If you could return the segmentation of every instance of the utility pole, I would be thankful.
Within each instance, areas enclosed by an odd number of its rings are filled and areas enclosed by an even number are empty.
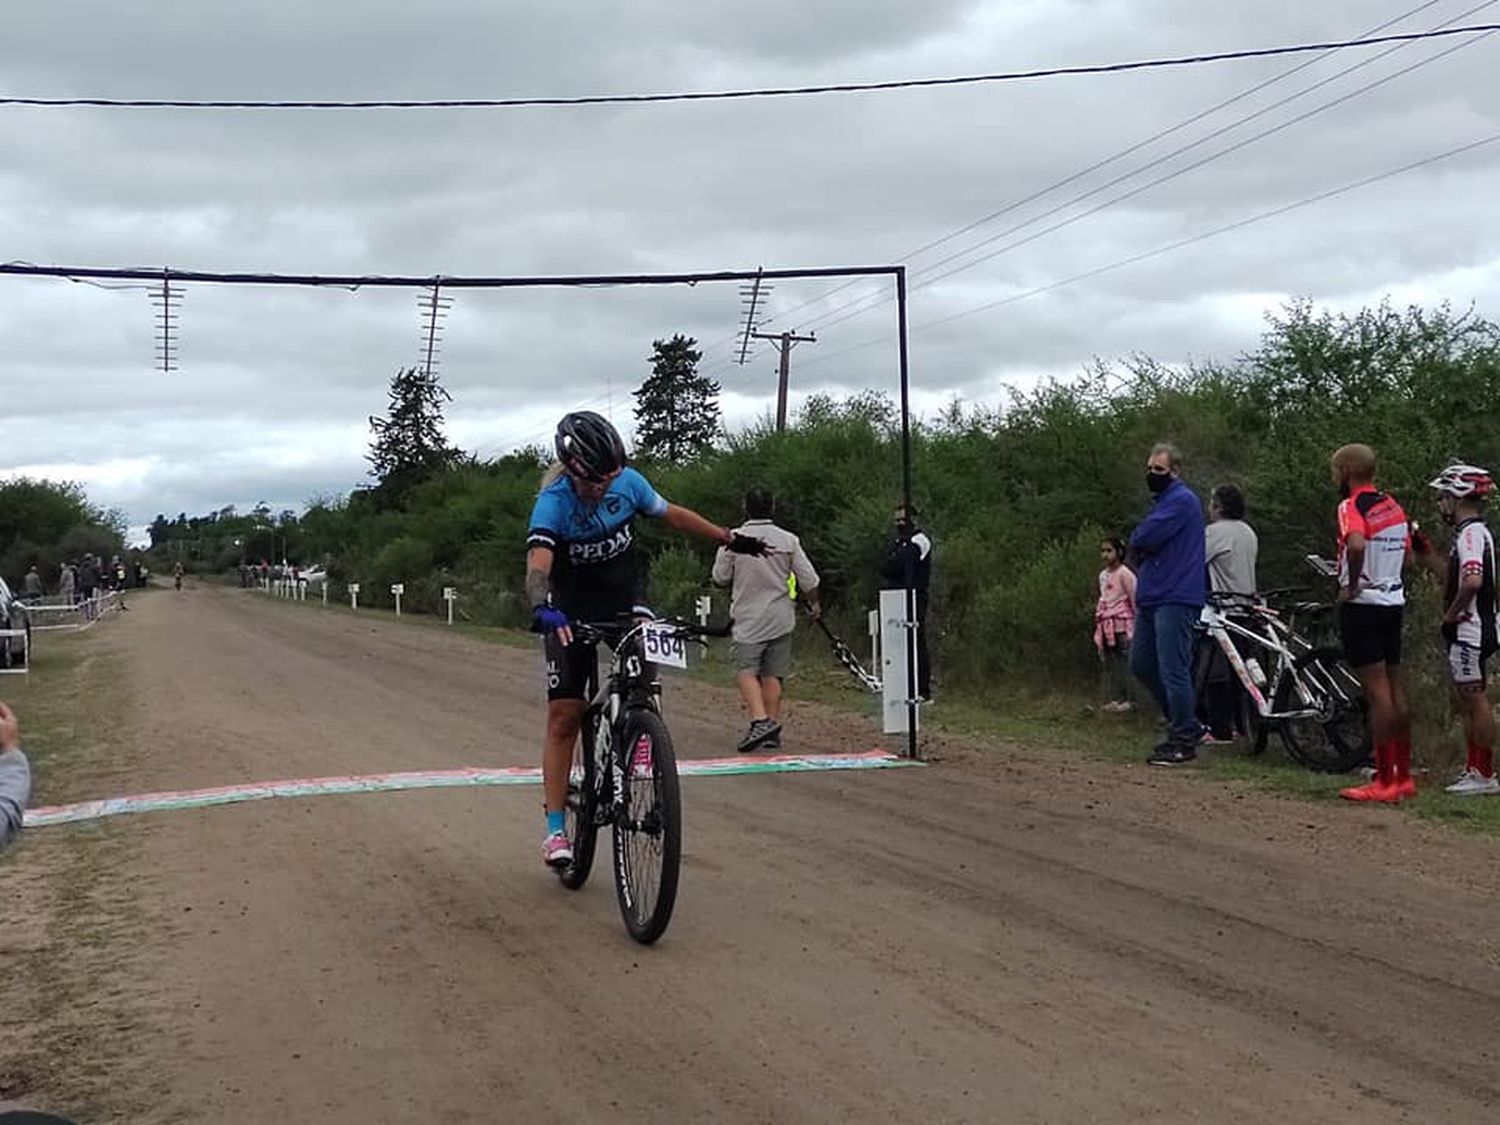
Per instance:
[[[785,431],[787,417],[789,382],[789,358],[792,347],[801,342],[816,342],[815,334],[799,335],[789,331],[776,334],[754,332],[749,334],[755,338],[774,341],[779,353],[779,379],[777,405],[776,428],[778,433]]]

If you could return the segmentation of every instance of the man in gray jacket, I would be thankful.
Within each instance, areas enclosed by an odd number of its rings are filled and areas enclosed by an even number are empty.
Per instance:
[[[792,637],[796,625],[794,596],[803,596],[814,619],[820,614],[818,575],[806,555],[797,536],[773,524],[774,496],[765,488],[751,488],[744,497],[744,510],[747,520],[736,532],[763,540],[769,549],[764,556],[739,555],[720,548],[711,575],[718,585],[732,585],[733,650],[737,683],[751,718],[750,728],[738,746],[740,752],[780,749],[783,679],[790,670]]]
[[[0,700],[0,848],[4,847],[21,830],[23,815],[30,793],[30,772],[28,762],[21,749],[19,726],[15,713]]]

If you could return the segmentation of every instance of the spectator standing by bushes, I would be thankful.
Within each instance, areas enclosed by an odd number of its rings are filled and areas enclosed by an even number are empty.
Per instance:
[[[1136,614],[1136,575],[1124,564],[1125,544],[1118,536],[1101,540],[1100,553],[1103,567],[1098,577],[1099,595],[1095,607],[1093,639],[1103,667],[1104,688],[1108,698],[1102,709],[1107,712],[1123,712],[1133,709],[1129,684],[1130,649]]]
[[[101,577],[99,563],[90,552],[85,555],[78,573],[77,587],[80,598],[85,607],[85,617],[92,618],[97,610],[93,602],[97,595]]]
[[[1410,771],[1412,753],[1409,710],[1400,674],[1405,596],[1403,572],[1410,549],[1409,522],[1400,504],[1374,486],[1377,463],[1374,451],[1362,443],[1342,446],[1331,457],[1331,475],[1343,498],[1337,510],[1339,531],[1338,574],[1339,629],[1345,656],[1360,681],[1367,705],[1376,766],[1375,778],[1367,785],[1343,789],[1339,796],[1350,800],[1395,803],[1417,792]]]
[[[66,561],[61,565],[59,580],[59,595],[63,605],[73,605],[75,601],[76,569],[71,561]]]
[[[1147,462],[1146,483],[1155,498],[1150,512],[1131,534],[1130,549],[1140,561],[1137,573],[1137,618],[1131,651],[1132,672],[1146,685],[1168,722],[1168,736],[1147,758],[1151,765],[1176,766],[1194,762],[1202,728],[1196,716],[1192,671],[1194,627],[1205,601],[1205,537],[1201,501],[1181,479],[1182,458],[1175,446],[1161,442],[1153,448]]]
[[[1437,506],[1442,520],[1453,529],[1453,544],[1446,560],[1439,558],[1424,534],[1413,536],[1413,547],[1421,561],[1444,585],[1443,638],[1447,646],[1449,670],[1456,708],[1461,716],[1467,743],[1467,767],[1446,791],[1459,795],[1500,795],[1494,764],[1495,722],[1487,695],[1486,661],[1500,646],[1497,634],[1496,546],[1484,520],[1488,498],[1495,490],[1494,480],[1484,468],[1454,463],[1429,484],[1438,494]]]
[[[889,541],[879,567],[880,576],[889,588],[908,588],[908,582],[915,591],[917,632],[916,639],[918,696],[926,702],[932,698],[931,671],[927,619],[930,600],[930,588],[933,545],[931,538],[917,526],[915,509],[898,506],[894,515],[895,533]]]
[[[32,565],[23,578],[23,597],[29,600],[36,600],[42,598],[44,591],[41,577],[36,566]]]
[[[1239,488],[1232,484],[1222,484],[1210,493],[1209,522],[1205,530],[1205,554],[1210,592],[1214,594],[1252,598],[1257,590],[1256,567],[1258,556],[1258,539],[1254,530],[1245,520],[1245,500]],[[1223,652],[1213,640],[1205,637],[1200,641],[1198,657],[1206,690],[1200,704],[1209,729],[1204,741],[1214,743],[1231,742],[1236,734],[1241,688]]]
[[[820,613],[818,588],[820,580],[796,535],[774,524],[774,495],[766,488],[752,488],[744,495],[743,508],[747,520],[733,533],[765,541],[770,550],[763,556],[737,554],[722,546],[717,552],[712,574],[715,583],[731,586],[731,611],[736,682],[751,719],[749,729],[737,748],[742,752],[780,749],[783,682],[790,669],[795,618],[792,579],[815,619]]]

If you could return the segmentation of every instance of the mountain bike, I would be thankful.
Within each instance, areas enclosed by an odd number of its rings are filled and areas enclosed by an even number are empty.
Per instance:
[[[631,938],[645,945],[657,941],[665,932],[675,905],[681,857],[681,813],[679,777],[670,734],[662,714],[658,665],[687,668],[686,640],[729,635],[730,626],[708,627],[680,619],[631,618],[611,623],[575,623],[572,627],[577,642],[608,645],[612,651],[609,671],[600,684],[597,648],[587,688],[592,695],[573,756],[565,816],[574,858],[558,869],[559,880],[571,890],[583,887],[591,873],[600,828],[612,829],[614,877],[620,911]]]
[[[1278,735],[1291,758],[1318,772],[1348,772],[1367,758],[1370,750],[1366,708],[1359,682],[1337,647],[1315,645],[1295,629],[1289,617],[1258,598],[1214,593],[1202,613],[1199,628],[1223,656],[1244,691],[1241,716],[1254,734],[1253,752],[1263,753],[1272,730]],[[1329,607],[1316,603],[1297,603],[1292,614],[1326,611]],[[1207,677],[1206,666],[1200,665],[1197,675],[1200,692]]]

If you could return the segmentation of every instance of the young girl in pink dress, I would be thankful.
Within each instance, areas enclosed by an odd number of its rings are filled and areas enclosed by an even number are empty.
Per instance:
[[[1109,697],[1102,709],[1108,712],[1129,711],[1133,706],[1130,689],[1130,648],[1134,629],[1136,576],[1124,563],[1125,546],[1121,539],[1112,536],[1101,541],[1100,552],[1104,568],[1098,576],[1099,596],[1095,611],[1094,642],[1103,666],[1105,689]]]

